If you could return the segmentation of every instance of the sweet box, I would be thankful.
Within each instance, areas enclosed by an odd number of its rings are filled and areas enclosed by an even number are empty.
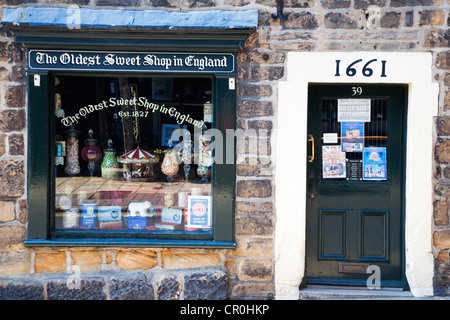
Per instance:
[[[98,210],[98,220],[101,221],[117,221],[122,219],[121,208],[120,206],[99,206],[97,210]]]

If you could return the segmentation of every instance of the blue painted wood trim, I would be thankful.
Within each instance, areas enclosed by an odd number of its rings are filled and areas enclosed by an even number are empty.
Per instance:
[[[125,27],[168,28],[172,29],[183,28],[252,28],[257,27],[258,21],[258,10],[236,10],[232,11],[218,10],[210,10],[179,12],[175,11],[153,10],[126,10],[104,9],[100,10],[96,9],[80,8],[70,6],[65,8],[53,7],[7,7],[2,9],[3,19],[1,23],[6,24],[36,26],[61,27],[74,28],[102,28]]]

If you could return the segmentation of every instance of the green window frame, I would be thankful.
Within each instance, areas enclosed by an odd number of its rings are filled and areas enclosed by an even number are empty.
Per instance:
[[[54,134],[53,121],[54,117],[53,98],[53,71],[49,70],[38,71],[27,69],[28,91],[28,141],[27,162],[28,228],[28,235],[25,246],[76,246],[177,247],[208,248],[235,248],[235,195],[236,175],[234,163],[214,164],[212,175],[216,178],[212,181],[213,197],[212,201],[213,213],[213,222],[210,234],[201,237],[194,235],[182,236],[170,234],[166,235],[153,235],[130,231],[115,234],[98,232],[94,232],[81,235],[66,233],[55,233],[52,229],[52,216],[55,198],[54,167]],[[210,30],[202,34],[184,34],[183,42],[178,47],[172,44],[168,50],[166,38],[157,48],[166,52],[186,52],[188,47],[194,52],[215,52],[236,54],[241,44],[252,30],[226,30],[222,33],[215,31],[213,41]],[[225,75],[213,72],[207,75],[213,79],[212,83],[214,111],[213,117],[214,127],[225,134],[228,129],[236,130],[236,89],[229,86],[230,79],[235,77],[237,73]],[[26,32],[16,34],[17,41],[25,43],[28,49],[50,49],[61,50],[61,37],[55,34],[45,37],[34,34],[30,35]],[[114,37],[117,44],[122,44],[121,51],[134,51],[138,44],[141,51],[155,52],[151,39],[157,44],[161,43],[160,35],[146,36],[143,47],[138,37],[131,40],[124,34]],[[64,36],[64,42],[71,41],[71,46],[64,45],[64,50],[79,49],[77,44],[84,43],[83,50],[114,50],[108,38],[100,37],[95,41],[88,39],[90,44],[75,34],[68,38]],[[223,152],[223,159],[231,159],[227,152],[234,152],[231,158],[235,159],[235,150],[226,150],[224,143]],[[82,71],[64,73],[70,75],[83,74]],[[35,76],[39,76],[39,85],[35,85]],[[137,75],[129,72],[120,75]],[[97,73],[102,76],[108,73]],[[193,39],[190,43],[185,39]],[[174,38],[180,38],[179,34]]]

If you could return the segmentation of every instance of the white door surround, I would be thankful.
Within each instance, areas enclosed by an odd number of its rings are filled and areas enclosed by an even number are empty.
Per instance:
[[[299,299],[299,286],[304,277],[306,250],[306,184],[308,83],[371,83],[408,84],[406,169],[405,186],[405,241],[406,277],[413,296],[433,296],[433,278],[434,270],[432,249],[433,189],[433,166],[434,120],[438,110],[439,84],[433,83],[432,72],[432,53],[409,52],[289,52],[287,56],[286,70],[287,80],[279,83],[275,146],[276,150],[275,189],[276,217],[275,240],[275,279],[276,299]]]

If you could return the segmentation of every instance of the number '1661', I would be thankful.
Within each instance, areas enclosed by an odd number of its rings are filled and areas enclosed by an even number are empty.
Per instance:
[[[356,64],[364,62],[362,59],[358,59],[349,64],[345,70],[345,74],[350,77],[352,77],[361,72],[362,75],[366,77],[370,77],[374,74],[374,70],[372,69],[373,63],[377,63],[377,59],[373,59],[368,61],[362,66]],[[380,77],[386,77],[386,60],[382,60],[379,62],[381,65],[381,70]],[[341,60],[336,60],[336,72],[335,76],[337,77],[341,76]]]

